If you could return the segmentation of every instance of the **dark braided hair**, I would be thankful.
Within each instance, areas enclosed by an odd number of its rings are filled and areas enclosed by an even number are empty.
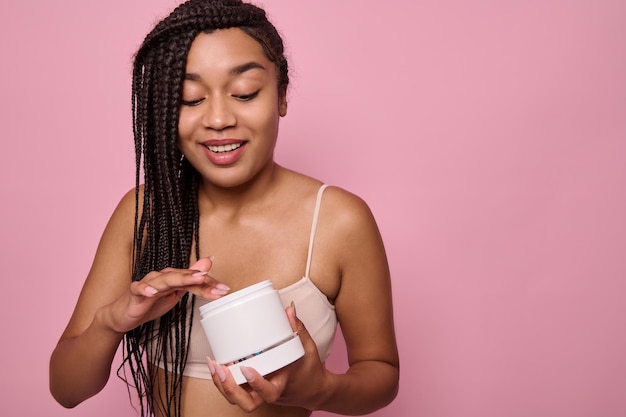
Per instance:
[[[199,214],[197,198],[200,175],[183,156],[177,147],[179,110],[187,56],[192,42],[200,32],[208,33],[219,29],[237,27],[259,42],[268,58],[276,65],[279,96],[284,97],[288,86],[288,66],[281,37],[262,9],[239,0],[190,0],[180,5],[148,34],[135,56],[132,84],[132,105],[136,158],[136,206],[132,276],[133,281],[141,280],[147,273],[168,267],[188,268],[192,254],[199,259]],[[159,319],[144,324],[128,332],[124,340],[124,361],[118,373],[137,390],[142,416],[151,416],[157,407],[167,416],[181,416],[182,377],[187,357],[195,297],[185,294],[177,305]],[[165,366],[163,386],[157,386],[155,363]],[[162,392],[166,398],[155,398],[155,392]],[[143,167],[143,195],[140,186]],[[191,304],[191,315],[188,314],[187,304]],[[130,379],[126,377],[126,368],[131,373]]]

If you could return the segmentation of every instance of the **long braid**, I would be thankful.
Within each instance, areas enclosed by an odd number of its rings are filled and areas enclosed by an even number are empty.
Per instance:
[[[161,270],[167,267],[188,268],[192,251],[196,259],[200,258],[198,192],[201,177],[183,156],[177,147],[179,110],[187,56],[192,42],[199,33],[225,28],[238,27],[259,42],[268,58],[277,66],[279,94],[285,95],[288,83],[288,68],[281,37],[260,8],[237,0],[191,0],[180,5],[148,34],[136,54],[133,71],[132,110],[136,157],[136,208],[132,276],[134,281],[141,280],[148,272]],[[157,408],[166,416],[181,416],[183,372],[186,364],[194,309],[194,298],[186,293],[177,305],[159,319],[142,325],[128,332],[124,341],[124,362],[118,372],[138,393],[142,417],[152,415]],[[157,386],[156,363],[165,368],[163,386]],[[165,398],[155,398],[155,392],[164,392]],[[143,187],[140,186],[143,168]],[[128,368],[130,379],[125,375]]]

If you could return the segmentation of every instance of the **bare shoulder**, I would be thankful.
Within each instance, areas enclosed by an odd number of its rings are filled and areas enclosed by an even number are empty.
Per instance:
[[[135,187],[126,192],[121,198],[110,219],[109,224],[110,226],[112,222],[114,227],[117,224],[128,225],[129,222],[134,223],[136,209],[138,208],[137,200],[136,196],[139,195],[139,203],[141,203],[143,192],[136,193]]]
[[[321,245],[329,263],[334,264],[344,286],[346,280],[356,277],[363,278],[363,272],[362,268],[367,267],[378,270],[383,277],[387,275],[386,268],[386,257],[383,242],[375,219],[367,203],[360,197],[342,188],[331,186],[325,190],[320,211],[319,228]]]
[[[367,203],[360,197],[342,188],[334,186],[329,186],[324,193],[322,209],[326,216],[328,221],[339,231],[350,234],[358,234],[366,232],[372,232],[372,228],[377,229],[376,223],[373,215]]]
[[[135,215],[137,210],[141,210],[141,200],[142,192],[136,193],[134,188],[124,194],[113,213],[103,234],[99,249],[105,244],[112,240],[119,244],[124,243],[125,245],[132,244],[132,240],[134,235],[134,231]],[[137,201],[137,194],[139,197],[139,204]]]
[[[102,235],[94,263],[98,261],[102,254],[101,252],[113,249],[117,246],[122,246],[127,247],[132,244],[134,233],[135,216],[136,210],[142,208],[137,203],[136,192],[134,188],[124,194],[117,205],[110,218]],[[141,197],[142,193],[140,191],[139,195],[140,199],[139,203],[141,203]]]
[[[320,228],[332,232],[335,237],[346,236],[352,236],[356,238],[370,234],[377,235],[378,231],[374,217],[367,203],[359,196],[343,188],[328,184],[323,194],[320,210]],[[316,179],[293,171],[285,170],[289,178],[287,192],[290,196],[290,200],[300,202],[314,199],[323,183]]]

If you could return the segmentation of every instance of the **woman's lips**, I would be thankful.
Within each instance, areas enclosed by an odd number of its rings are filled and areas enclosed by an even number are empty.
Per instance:
[[[247,141],[236,139],[226,139],[222,140],[210,140],[203,143],[204,152],[207,157],[213,164],[222,166],[234,164],[242,155],[247,145]]]

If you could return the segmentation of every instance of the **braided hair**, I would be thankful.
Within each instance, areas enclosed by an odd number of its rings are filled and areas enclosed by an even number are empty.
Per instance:
[[[240,0],[189,0],[176,8],[147,35],[135,56],[132,83],[132,107],[136,160],[136,202],[132,273],[133,281],[141,280],[147,273],[168,267],[188,268],[191,256],[199,259],[199,212],[197,199],[200,175],[183,156],[177,146],[179,110],[187,56],[192,42],[198,34],[225,28],[237,27],[259,42],[265,54],[276,65],[279,95],[284,97],[288,86],[288,66],[281,37],[262,9]],[[128,332],[123,341],[124,360],[118,374],[137,390],[142,417],[152,415],[157,406],[165,416],[181,416],[182,377],[186,362],[193,315],[194,297],[186,293],[177,305],[159,319],[144,324]],[[155,363],[165,367],[164,379],[157,383]],[[140,186],[143,168],[143,187]],[[165,393],[157,396],[156,391]]]

